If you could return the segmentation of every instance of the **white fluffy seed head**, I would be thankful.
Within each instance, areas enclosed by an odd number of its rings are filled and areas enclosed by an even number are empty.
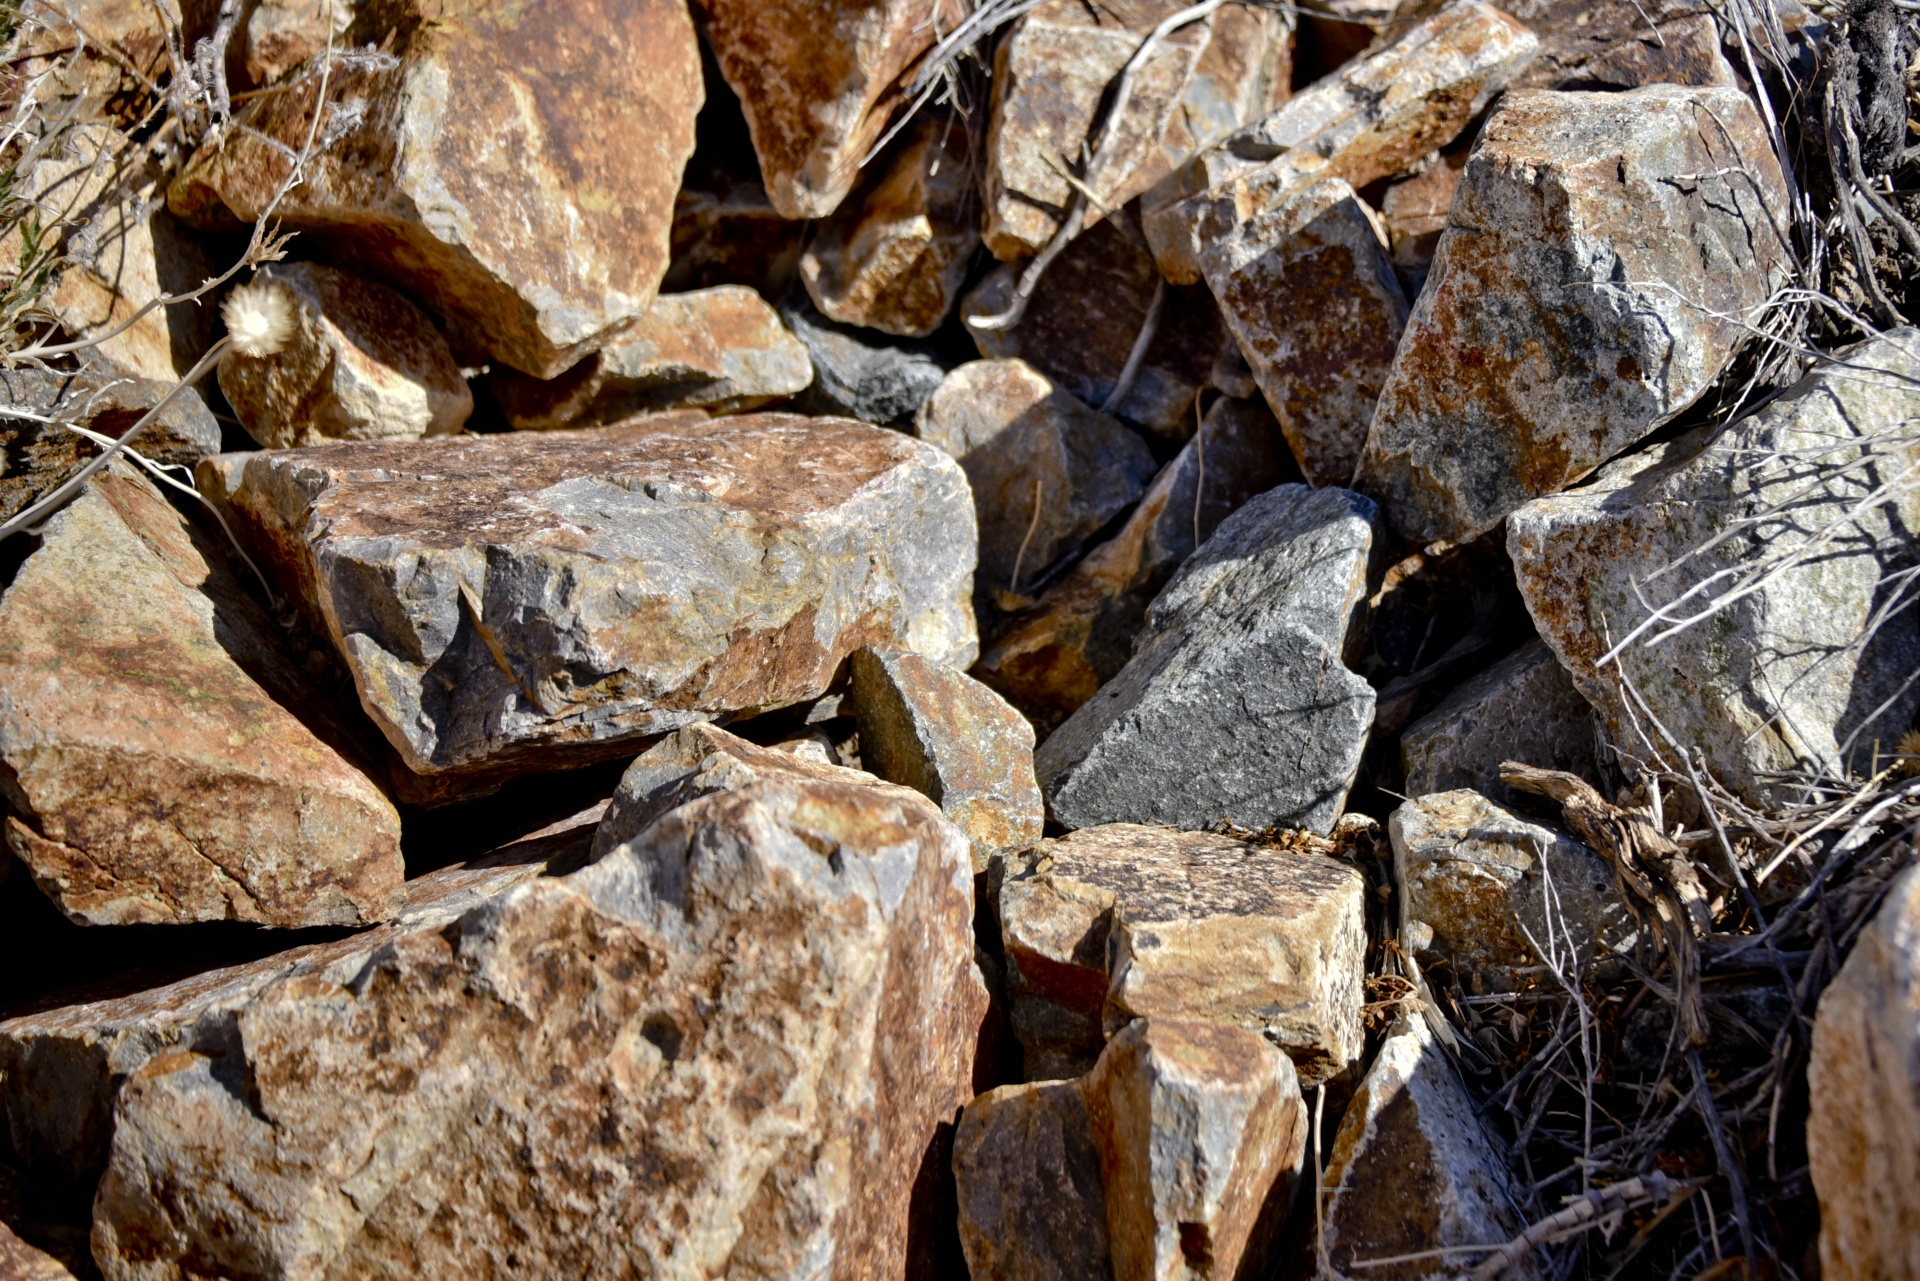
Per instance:
[[[274,355],[284,347],[293,332],[293,299],[285,286],[264,277],[256,277],[253,281],[232,291],[223,304],[222,313],[234,350],[244,357],[259,358]]]

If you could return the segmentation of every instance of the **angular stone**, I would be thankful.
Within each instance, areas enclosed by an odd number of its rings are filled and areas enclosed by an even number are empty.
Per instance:
[[[1375,416],[1356,487],[1382,500],[1396,531],[1417,542],[1470,540],[1531,499],[1558,492],[1687,407],[1713,380],[1746,333],[1744,318],[1784,280],[1790,254],[1773,211],[1787,208],[1785,186],[1757,109],[1738,89],[1653,86],[1620,95],[1517,91],[1492,114],[1463,174],[1428,283],[1410,320]]]
[[[1365,601],[1376,507],[1348,491],[1284,485],[1258,496],[1228,518],[1149,606],[1144,629],[1128,665],[1039,747],[1035,766],[1053,818],[1071,829],[1109,822],[1157,822],[1194,830],[1226,818],[1249,827],[1304,826],[1323,834],[1331,829],[1357,771],[1374,710],[1374,691],[1344,664],[1351,626]]]
[[[1221,397],[1207,410],[1203,440],[1191,441],[1155,478],[1117,535],[1095,547],[1031,607],[1009,619],[972,669],[975,675],[1029,712],[1056,721],[1074,711],[1126,665],[1152,599],[1200,541],[1252,496],[1298,477],[1275,419],[1263,401]]]
[[[1346,1281],[1364,1281],[1379,1271],[1352,1266],[1359,1262],[1457,1246],[1479,1246],[1510,1241],[1526,1227],[1511,1209],[1520,1195],[1498,1141],[1479,1121],[1475,1105],[1421,1017],[1415,1013],[1396,1022],[1342,1119],[1322,1181],[1328,1190],[1324,1224],[1325,1247],[1336,1277]],[[1411,1281],[1451,1281],[1461,1275],[1458,1260],[1441,1257],[1394,1269],[1393,1276]],[[1540,1274],[1528,1256],[1502,1274],[1513,1281],[1534,1281]]]
[[[1156,469],[1150,452],[1141,437],[1111,417],[1091,409],[1021,360],[973,361],[952,371],[918,412],[915,432],[961,462],[972,490],[980,527],[979,590],[1017,590],[1021,582],[1031,583],[1060,558],[1076,550],[1139,496]]]
[[[782,218],[773,208],[764,189],[758,183],[726,182],[717,191],[684,187],[676,197],[671,235],[671,261],[660,287],[663,292],[691,292],[723,285],[745,285],[769,298],[783,298],[795,285],[807,224]]]
[[[875,333],[825,319],[804,298],[790,299],[780,305],[781,314],[793,333],[807,347],[814,369],[814,382],[800,402],[806,412],[844,416],[910,431],[913,416],[946,376],[946,368],[927,346],[889,343]]]
[[[1363,882],[1357,872],[1329,858],[1267,849],[1223,836],[1113,823],[1044,842],[1012,869],[1000,888],[999,903],[1012,1023],[1025,1051],[1029,1076],[1074,1074],[1089,1067],[1108,1032],[1137,1017],[1201,1019],[1253,1029],[1286,1050],[1307,1085],[1346,1074],[1361,1053],[1362,978],[1366,939]]]
[[[1517,971],[1546,962],[1539,949],[1550,948],[1583,969],[1630,942],[1637,926],[1621,898],[1613,870],[1602,856],[1562,832],[1527,820],[1464,788],[1425,796],[1400,804],[1388,821],[1401,914],[1403,944],[1412,946],[1422,966],[1445,960],[1468,991],[1514,990]]]
[[[173,386],[101,370],[61,372],[23,367],[0,371],[0,404],[8,409],[62,421],[117,440],[173,390]],[[0,418],[0,521],[11,517],[71,475],[100,451],[95,443],[52,423],[8,416]],[[156,463],[191,467],[220,450],[221,428],[195,390],[182,389],[129,446]]]
[[[92,925],[232,919],[274,926],[355,925],[389,918],[398,909],[402,877],[399,820],[391,804],[361,772],[294,715],[319,701],[276,645],[281,631],[239,586],[214,543],[189,525],[148,481],[115,465],[53,517],[0,603],[0,760],[4,760],[8,844],[44,892],[72,919]]]
[[[441,928],[398,936],[357,973],[286,977],[134,1071],[118,1093],[111,1156],[95,1204],[94,1252],[109,1275],[239,1274],[455,1277],[504,1266],[526,1276],[672,1275],[902,1276],[934,1224],[911,1210],[947,1161],[943,1132],[970,1094],[971,1055],[987,1002],[972,961],[970,869],[965,839],[925,801],[878,794],[854,780],[759,784],[699,799],[665,816],[635,842],[576,873],[524,882]],[[243,1094],[223,1084],[237,1070],[249,1084]]]
[[[398,23],[390,53],[332,67],[320,148],[274,211],[280,223],[413,296],[438,314],[449,332],[513,367],[542,378],[557,375],[646,313],[666,266],[674,193],[694,141],[694,119],[703,95],[696,36],[683,3],[668,0],[608,7],[581,0],[537,0],[509,11],[423,8],[424,0],[409,0],[381,18]],[[314,126],[322,78],[312,74],[242,106],[223,146],[199,151],[169,191],[170,207],[191,222],[262,217]]]
[[[324,53],[330,42],[337,51],[351,47],[348,33],[359,6],[349,0],[256,0],[239,33],[246,79],[256,86],[270,85],[307,59]]]
[[[520,431],[601,425],[652,412],[691,407],[722,414],[751,409],[805,390],[814,373],[807,349],[782,324],[777,313],[753,290],[740,286],[722,286],[689,293],[658,295],[645,317],[610,344],[551,381],[506,371],[494,375],[489,385],[512,426]]]
[[[1206,279],[1308,482],[1317,486],[1351,485],[1377,400],[1405,326],[1408,308],[1375,215],[1344,180],[1332,177],[1305,188],[1240,224],[1208,246],[1201,260]]]
[[[293,327],[285,345],[276,355],[255,358],[230,349],[219,365],[219,385],[250,435],[266,448],[288,448],[334,440],[410,440],[459,432],[473,410],[473,397],[443,335],[406,298],[385,286],[311,263],[266,264],[256,276],[276,283],[289,301]]]
[[[1509,0],[1506,9],[1542,38],[1539,56],[1515,81],[1515,87],[1628,90],[1654,84],[1733,86],[1738,82],[1722,50],[1717,14],[1702,0],[1611,0],[1581,4],[1574,0]],[[1764,57],[1765,28],[1755,21],[1755,58]],[[1792,32],[1797,5],[1782,6],[1778,18]]]
[[[769,199],[783,217],[817,219],[832,214],[856,183],[862,162],[906,100],[906,90],[920,61],[942,33],[952,32],[966,12],[956,0],[809,0],[705,0],[703,26],[725,80],[740,98]]]
[[[870,166],[868,178],[835,215],[821,224],[799,263],[800,276],[815,305],[829,318],[902,336],[923,337],[937,330],[955,303],[979,241],[977,199],[968,131],[962,121],[928,117]]]
[[[1701,430],[1611,465],[1583,487],[1524,506],[1509,519],[1507,542],[1526,604],[1541,634],[1582,694],[1605,718],[1616,742],[1630,743],[1645,714],[1627,704],[1618,682],[1624,676],[1684,751],[1701,753],[1715,777],[1753,805],[1785,794],[1764,776],[1797,769],[1866,770],[1879,741],[1883,758],[1914,719],[1920,691],[1903,685],[1920,664],[1920,622],[1909,609],[1890,613],[1866,646],[1857,644],[1881,605],[1882,585],[1915,563],[1913,530],[1920,527],[1920,494],[1896,486],[1886,503],[1850,515],[1871,493],[1920,461],[1904,425],[1920,414],[1920,330],[1904,328],[1836,355],[1847,364],[1817,370],[1756,413],[1712,433]],[[1597,661],[1650,616],[1717,575],[1712,594],[1765,567],[1768,580],[1710,620],[1648,647],[1635,641],[1605,670]],[[1841,530],[1811,555],[1797,553],[1830,527]],[[1707,596],[1698,593],[1674,613],[1681,618],[1703,607]],[[1670,569],[1673,562],[1713,541],[1711,548]]]
[[[366,710],[416,774],[479,777],[535,758],[544,767],[619,754],[617,745],[694,722],[794,705],[823,695],[842,659],[863,644],[889,642],[964,665],[978,652],[969,600],[975,541],[972,506],[961,469],[938,450],[900,435],[853,422],[766,414],[692,422],[675,417],[593,430],[466,437],[401,444],[363,442],[223,457],[202,465],[199,483],[340,649]]]
[[[980,1281],[1110,1281],[1114,1275],[1109,1254],[1101,1157],[1079,1081],[1061,1080],[1002,1086],[979,1096],[965,1106],[955,1134],[953,1165],[958,1193],[960,1239],[970,1277]]]
[[[1547,646],[1536,638],[1456,687],[1432,710],[1401,732],[1400,747],[1405,776],[1404,793],[1413,798],[1468,787],[1498,803],[1510,803],[1514,794],[1499,776],[1500,763],[1510,760],[1598,779],[1593,712]]]
[[[1200,257],[1206,247],[1242,221],[1274,205],[1297,189],[1322,178],[1341,178],[1357,189],[1407,170],[1422,157],[1453,139],[1515,75],[1538,48],[1538,41],[1524,26],[1480,0],[1456,0],[1376,53],[1320,81],[1272,114],[1236,132],[1157,185],[1143,200],[1142,225],[1163,273],[1175,284],[1200,280]]]
[[[1819,1200],[1821,1272],[1832,1281],[1863,1281],[1920,1274],[1920,1209],[1910,1192],[1920,1181],[1920,1107],[1914,1084],[1920,1075],[1920,875],[1910,868],[1897,880],[1817,1007],[1808,1074],[1810,1109],[1806,1137],[1813,1184]]]
[[[0,1277],[7,1281],[74,1281],[74,1274],[57,1259],[27,1243],[4,1224],[0,1224]]]
[[[856,652],[851,659],[852,695],[863,766],[892,783],[910,787],[931,799],[970,840],[975,873],[984,873],[993,857],[1025,848],[1041,838],[1045,811],[1031,763],[1035,738],[1031,724],[990,689],[949,666],[902,649],[870,647]]]
[[[147,5],[119,0],[24,0],[18,10],[20,17],[10,39],[11,67],[24,81],[44,75],[37,98],[42,103],[91,99],[97,104],[124,109],[126,96],[140,96],[169,72],[169,35],[183,26],[180,6],[172,0]]]
[[[1133,0],[1094,8],[1069,0],[1053,0],[1019,19],[996,47],[991,124],[985,160],[987,247],[1003,261],[1032,257],[1051,239],[1074,193],[1059,169],[1078,159],[1109,87],[1156,25],[1186,7],[1183,0]],[[1138,68],[1123,117],[1107,126],[1100,165],[1083,179],[1106,209],[1124,205],[1199,151],[1270,110],[1286,97],[1291,75],[1291,13],[1234,4],[1167,34]]]
[[[1444,229],[1458,183],[1468,157],[1468,150],[1458,146],[1433,154],[1418,171],[1387,186],[1379,213],[1387,231],[1394,265],[1405,285],[1405,296],[1417,297],[1429,274],[1440,235]]]

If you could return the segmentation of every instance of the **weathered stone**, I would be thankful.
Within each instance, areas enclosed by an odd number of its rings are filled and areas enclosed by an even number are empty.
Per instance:
[[[1061,1080],[1001,1086],[967,1103],[955,1133],[953,1164],[958,1194],[959,1234],[972,1281],[1112,1281],[1101,1158],[1079,1081]]]
[[[555,379],[540,380],[506,370],[492,377],[489,385],[511,424],[520,431],[598,425],[672,408],[697,407],[717,414],[748,410],[802,391],[812,382],[813,366],[806,347],[784,328],[777,313],[753,289],[726,285],[686,294],[660,294],[638,324]]]
[[[968,130],[961,120],[928,117],[869,168],[869,176],[834,216],[822,223],[799,263],[800,276],[817,308],[832,319],[904,336],[927,336],[939,327],[956,302],[979,240],[977,198]]]
[[[1374,410],[1406,322],[1408,308],[1374,213],[1344,180],[1332,178],[1311,185],[1236,226],[1206,247],[1201,266],[1225,317],[1307,480],[1316,486],[1351,485]]]
[[[1806,1137],[1813,1184],[1819,1200],[1821,1273],[1832,1281],[1852,1281],[1920,1275],[1920,1209],[1911,1193],[1920,1181],[1920,995],[1920,873],[1910,868],[1897,880],[1838,975],[1821,997],[1814,1025],[1808,1077],[1810,1108]]]
[[[671,261],[660,287],[663,292],[690,292],[731,284],[748,286],[768,298],[783,298],[798,281],[798,264],[808,226],[782,217],[771,206],[764,189],[758,183],[728,182],[715,191],[684,187],[676,197],[671,237]]]
[[[980,528],[979,591],[1017,590],[1021,582],[1031,583],[1060,558],[1074,551],[1137,498],[1156,469],[1143,439],[1110,416],[1091,409],[1021,360],[973,361],[952,371],[918,412],[916,433],[959,461],[971,486]]]
[[[1276,824],[1330,831],[1357,770],[1374,709],[1374,691],[1343,663],[1351,625],[1364,603],[1376,507],[1348,491],[1285,485],[1256,497],[1222,523],[1148,608],[1144,630],[1128,665],[1040,746],[1035,763],[1051,816],[1069,829],[1116,821],[1164,823],[1193,830],[1226,818],[1256,829]]]
[[[1095,7],[1069,0],[1053,0],[1020,18],[996,47],[991,123],[985,160],[987,247],[1003,261],[1031,257],[1051,239],[1075,193],[1060,171],[1079,158],[1108,88],[1155,26],[1185,7],[1184,0],[1135,0]],[[1286,97],[1291,75],[1291,13],[1234,4],[1167,34],[1137,69],[1123,116],[1106,126],[1099,165],[1083,178],[1101,206],[1116,209],[1144,191],[1194,154],[1269,111]]]
[[[1073,712],[1127,664],[1150,602],[1184,560],[1230,514],[1255,495],[1297,477],[1277,423],[1263,401],[1221,397],[1206,411],[1204,439],[1192,441],[1157,475],[1118,534],[1097,546],[1032,606],[1006,623],[973,668],[974,674],[1030,712],[1055,720]]]
[[[402,879],[398,816],[377,787],[289,710],[316,700],[276,645],[279,629],[241,588],[216,545],[193,529],[144,478],[114,466],[53,517],[0,603],[0,759],[4,759],[8,844],[43,891],[72,919],[94,925],[233,919],[276,926],[365,924],[397,911]]]
[[[330,44],[339,51],[349,47],[348,33],[359,5],[353,0],[255,0],[240,30],[241,57],[248,82],[256,86],[269,85],[311,57],[323,54]]]
[[[1510,803],[1514,794],[1499,776],[1501,762],[1510,760],[1598,779],[1593,713],[1549,648],[1536,638],[1456,687],[1433,709],[1402,732],[1400,743],[1406,795],[1413,797],[1468,787],[1498,803]]]
[[[1539,949],[1552,948],[1559,960],[1584,968],[1630,941],[1637,927],[1620,894],[1612,869],[1602,856],[1565,834],[1518,816],[1469,789],[1426,795],[1399,805],[1388,821],[1400,907],[1403,944],[1412,946],[1423,965],[1447,961],[1468,991],[1514,990],[1519,981],[1516,971],[1548,962]]]
[[[4,1224],[0,1224],[0,1281],[74,1281],[74,1274],[57,1259],[23,1240]]]
[[[1415,173],[1387,186],[1379,214],[1388,234],[1393,262],[1405,286],[1406,297],[1417,298],[1429,274],[1440,235],[1444,230],[1452,201],[1469,153],[1465,148],[1455,147],[1436,153]]]
[[[1208,244],[1310,182],[1337,176],[1357,189],[1409,169],[1422,157],[1453,139],[1508,82],[1536,51],[1539,42],[1525,27],[1481,0],[1456,0],[1376,53],[1319,82],[1265,118],[1236,132],[1157,185],[1143,200],[1143,227],[1163,273],[1176,284],[1200,280],[1200,257]]]
[[[704,0],[704,28],[724,77],[741,101],[770,201],[784,218],[819,219],[833,213],[858,180],[861,164],[905,101],[913,70],[942,33],[952,32],[967,11],[955,0],[778,0]]]
[[[910,787],[931,799],[970,840],[976,873],[984,872],[993,856],[1024,848],[1041,838],[1045,811],[1032,766],[1033,726],[991,690],[958,670],[907,650],[870,647],[856,652],[851,659],[852,703],[859,730],[861,762],[869,771],[893,783]]]
[[[575,874],[526,881],[442,927],[397,936],[358,971],[283,978],[132,1072],[116,1098],[112,1150],[95,1204],[94,1252],[108,1277],[182,1277],[192,1273],[414,1277],[623,1275],[901,1276],[935,1224],[910,1210],[934,1185],[947,1156],[942,1134],[970,1093],[971,1055],[988,999],[972,965],[971,880],[965,839],[924,800],[883,794],[853,779],[763,784],[703,797],[666,815],[636,841]]]
[[[691,422],[681,417],[579,431],[461,437],[399,445],[368,441],[216,458],[201,466],[200,484],[340,649],[367,712],[418,775],[485,774],[536,757],[545,766],[619,754],[615,745],[698,721],[794,705],[824,694],[841,660],[866,643],[893,643],[964,666],[978,652],[969,600],[975,539],[971,502],[959,467],[933,447],[860,423],[769,414]]]
[[[1717,13],[1702,0],[1600,0],[1599,4],[1574,0],[1505,0],[1503,7],[1541,37],[1541,51],[1515,82],[1515,87],[1569,89],[1632,89],[1654,84],[1734,86],[1737,78],[1722,51]],[[1764,57],[1765,28],[1755,21],[1755,57]],[[1779,18],[1791,32],[1796,4],[1780,7]]]
[[[22,367],[0,370],[0,404],[11,410],[56,419],[107,437],[119,438],[172,391],[173,386],[96,370],[72,373]],[[100,451],[95,443],[52,423],[8,416],[0,418],[0,519],[8,519],[60,483]],[[191,467],[220,450],[220,427],[194,389],[182,389],[129,446],[156,463]]]
[[[1418,1013],[1397,1021],[1343,1117],[1322,1182],[1328,1190],[1323,1241],[1335,1275],[1343,1281],[1368,1281],[1383,1270],[1355,1267],[1360,1262],[1458,1246],[1479,1246],[1510,1241],[1526,1227],[1513,1210],[1520,1195],[1498,1141],[1481,1123],[1474,1103]],[[1451,1281],[1460,1275],[1460,1256],[1428,1258],[1386,1271],[1397,1281]],[[1512,1281],[1532,1281],[1540,1275],[1528,1256],[1502,1273]]]
[[[1756,413],[1712,433],[1702,430],[1608,466],[1584,487],[1524,506],[1509,519],[1507,542],[1526,603],[1542,636],[1585,698],[1606,718],[1615,742],[1634,743],[1634,723],[1647,724],[1617,683],[1625,678],[1684,751],[1701,753],[1714,776],[1752,804],[1768,804],[1779,786],[1763,776],[1796,769],[1863,770],[1870,764],[1877,739],[1884,755],[1914,719],[1920,690],[1903,687],[1920,663],[1920,622],[1909,609],[1892,612],[1864,648],[1859,642],[1882,603],[1883,583],[1915,564],[1920,495],[1896,484],[1883,505],[1853,509],[1920,460],[1904,425],[1920,415],[1920,330],[1904,328],[1838,355],[1847,365],[1819,369]],[[1765,583],[1709,620],[1649,647],[1635,641],[1603,670],[1597,660],[1659,610],[1696,591],[1672,616],[1690,616],[1714,593],[1765,570]],[[1822,530],[1837,531],[1810,555]]]
[[[1107,1033],[1138,1017],[1203,1019],[1257,1030],[1285,1050],[1308,1085],[1342,1075],[1355,1064],[1363,1046],[1360,1017],[1365,946],[1364,885],[1358,873],[1329,858],[1264,848],[1224,836],[1114,823],[1043,842],[1005,877],[999,900],[1012,1024],[1024,1050],[1029,1077],[1074,1075],[1090,1066]]]
[[[1791,254],[1774,212],[1787,207],[1785,187],[1757,109],[1738,89],[1653,86],[1621,95],[1522,91],[1507,96],[1489,120],[1463,174],[1426,288],[1411,318],[1374,419],[1356,487],[1381,499],[1396,530],[1416,542],[1467,541],[1530,499],[1559,491],[1688,406],[1711,382],[1747,332],[1745,317],[1784,281]]]
[[[826,319],[803,297],[781,303],[780,313],[793,333],[807,347],[814,369],[814,382],[799,402],[805,412],[845,416],[910,431],[914,414],[945,378],[947,370],[927,346],[889,343],[875,333]]]
[[[10,67],[24,82],[42,77],[37,101],[90,99],[96,104],[125,113],[127,96],[139,102],[139,94],[165,78],[169,69],[169,34],[182,28],[182,12],[176,0],[145,4],[113,0],[23,0],[9,43]]]
[[[667,263],[672,206],[703,94],[696,36],[683,3],[671,0],[608,7],[582,0],[537,0],[507,11],[406,1],[360,15],[355,36],[393,34],[392,53],[335,65],[327,79],[323,145],[273,211],[278,221],[428,305],[458,341],[473,343],[501,362],[542,378],[557,375],[646,313]],[[190,221],[255,220],[272,204],[316,121],[322,78],[313,73],[242,106],[222,146],[200,150],[168,192],[171,208]]]
[[[409,440],[458,432],[472,412],[473,398],[443,335],[406,298],[385,286],[311,263],[266,264],[255,277],[273,281],[288,299],[292,325],[285,346],[273,356],[251,357],[230,349],[218,367],[220,386],[250,435],[266,448],[287,448],[340,439]]]

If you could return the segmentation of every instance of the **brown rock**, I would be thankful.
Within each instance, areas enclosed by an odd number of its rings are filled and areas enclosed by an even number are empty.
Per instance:
[[[1701,86],[1733,86],[1737,81],[1723,51],[1715,12],[1702,0],[1609,0],[1583,4],[1567,0],[1504,0],[1501,8],[1523,22],[1541,38],[1541,50],[1532,64],[1513,82],[1516,88],[1627,90],[1660,83]],[[1796,5],[1782,5],[1778,16],[1790,33],[1796,28]],[[1757,22],[1752,33],[1756,59],[1764,57],[1765,28]]]
[[[1468,153],[1466,148],[1455,147],[1433,154],[1415,174],[1387,186],[1379,214],[1389,236],[1394,265],[1406,285],[1407,296],[1416,298],[1427,277]]]
[[[429,13],[410,1],[361,16],[357,28],[397,21],[392,53],[336,66],[327,78],[323,146],[275,210],[278,220],[427,304],[457,338],[522,371],[549,378],[604,344],[647,311],[666,266],[673,196],[693,145],[694,119],[703,95],[695,32],[681,0],[652,0],[608,9],[589,0],[538,0],[507,12],[468,7]],[[198,152],[168,193],[174,212],[202,224],[263,216],[314,126],[321,79],[310,73],[284,90],[248,101],[223,145]]]
[[[689,407],[716,413],[741,412],[802,391],[812,381],[813,367],[806,348],[783,326],[777,313],[753,290],[739,286],[722,286],[685,294],[660,294],[644,318],[617,339],[556,378],[547,381],[505,370],[491,377],[489,385],[511,424],[520,431],[611,423],[642,414]]]
[[[211,542],[199,536],[147,481],[115,466],[54,517],[0,603],[0,753],[6,764],[7,842],[40,887],[68,916],[83,923],[116,924],[232,919],[278,926],[365,924],[397,911],[402,877],[398,816],[370,781],[287,709],[314,698],[276,646],[278,629],[240,588]]]
[[[1317,486],[1351,485],[1377,400],[1405,326],[1408,308],[1374,213],[1344,180],[1332,177],[1302,189],[1237,226],[1210,245],[1202,256],[1203,273],[1308,482]]]
[[[851,659],[852,695],[863,766],[892,783],[910,787],[934,801],[971,842],[975,873],[984,873],[993,857],[1022,849],[1041,838],[1045,811],[1032,763],[1034,733],[1030,723],[990,689],[951,667],[901,649],[869,647],[856,652]]]
[[[57,1259],[27,1243],[4,1224],[0,1224],[0,1281],[74,1281],[74,1274]]]
[[[864,644],[890,642],[963,665],[977,653],[969,599],[975,542],[972,506],[960,468],[937,450],[902,435],[848,421],[765,414],[694,422],[672,417],[592,430],[461,437],[401,444],[362,442],[222,457],[201,466],[200,488],[222,504],[235,528],[339,648],[365,708],[414,773],[437,777],[496,777],[534,759],[545,769],[624,753],[619,745],[698,721],[794,705],[822,695],[844,657]]]
[[[307,59],[324,53],[330,43],[338,51],[349,47],[348,33],[359,6],[351,0],[255,0],[240,31],[241,54],[247,81],[256,86],[272,84]]]
[[[671,261],[660,287],[663,292],[687,293],[725,285],[747,285],[769,298],[783,298],[798,280],[798,264],[808,224],[780,217],[758,183],[725,182],[715,191],[683,187],[676,197],[671,235]]]
[[[172,0],[151,4],[117,0],[24,0],[10,43],[11,68],[23,81],[45,75],[38,101],[88,99],[121,115],[123,123],[132,123],[127,114],[137,117],[143,92],[168,75],[169,33],[183,26],[180,6]]]
[[[285,346],[275,355],[255,358],[230,349],[219,366],[220,387],[253,438],[267,448],[286,448],[340,439],[409,440],[458,432],[472,412],[473,398],[443,335],[409,301],[391,289],[313,263],[266,264],[256,276],[280,285],[291,305],[292,329]]]
[[[1114,1277],[1108,1245],[1104,1185],[1099,1152],[1080,1082],[1064,1080],[1002,1086],[977,1097],[964,1108],[955,1136],[953,1164],[959,1198],[959,1230],[969,1275],[975,1281],[1110,1281]]]

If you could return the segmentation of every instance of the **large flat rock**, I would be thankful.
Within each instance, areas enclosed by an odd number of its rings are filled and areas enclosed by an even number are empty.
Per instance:
[[[619,427],[222,456],[202,466],[201,484],[338,646],[366,709],[415,773],[448,777],[610,755],[617,744],[692,723],[798,703],[822,695],[843,658],[866,643],[892,643],[964,666],[977,651],[969,600],[975,543],[973,507],[961,468],[938,450],[905,436],[845,420],[751,415],[695,423],[680,417]]]

